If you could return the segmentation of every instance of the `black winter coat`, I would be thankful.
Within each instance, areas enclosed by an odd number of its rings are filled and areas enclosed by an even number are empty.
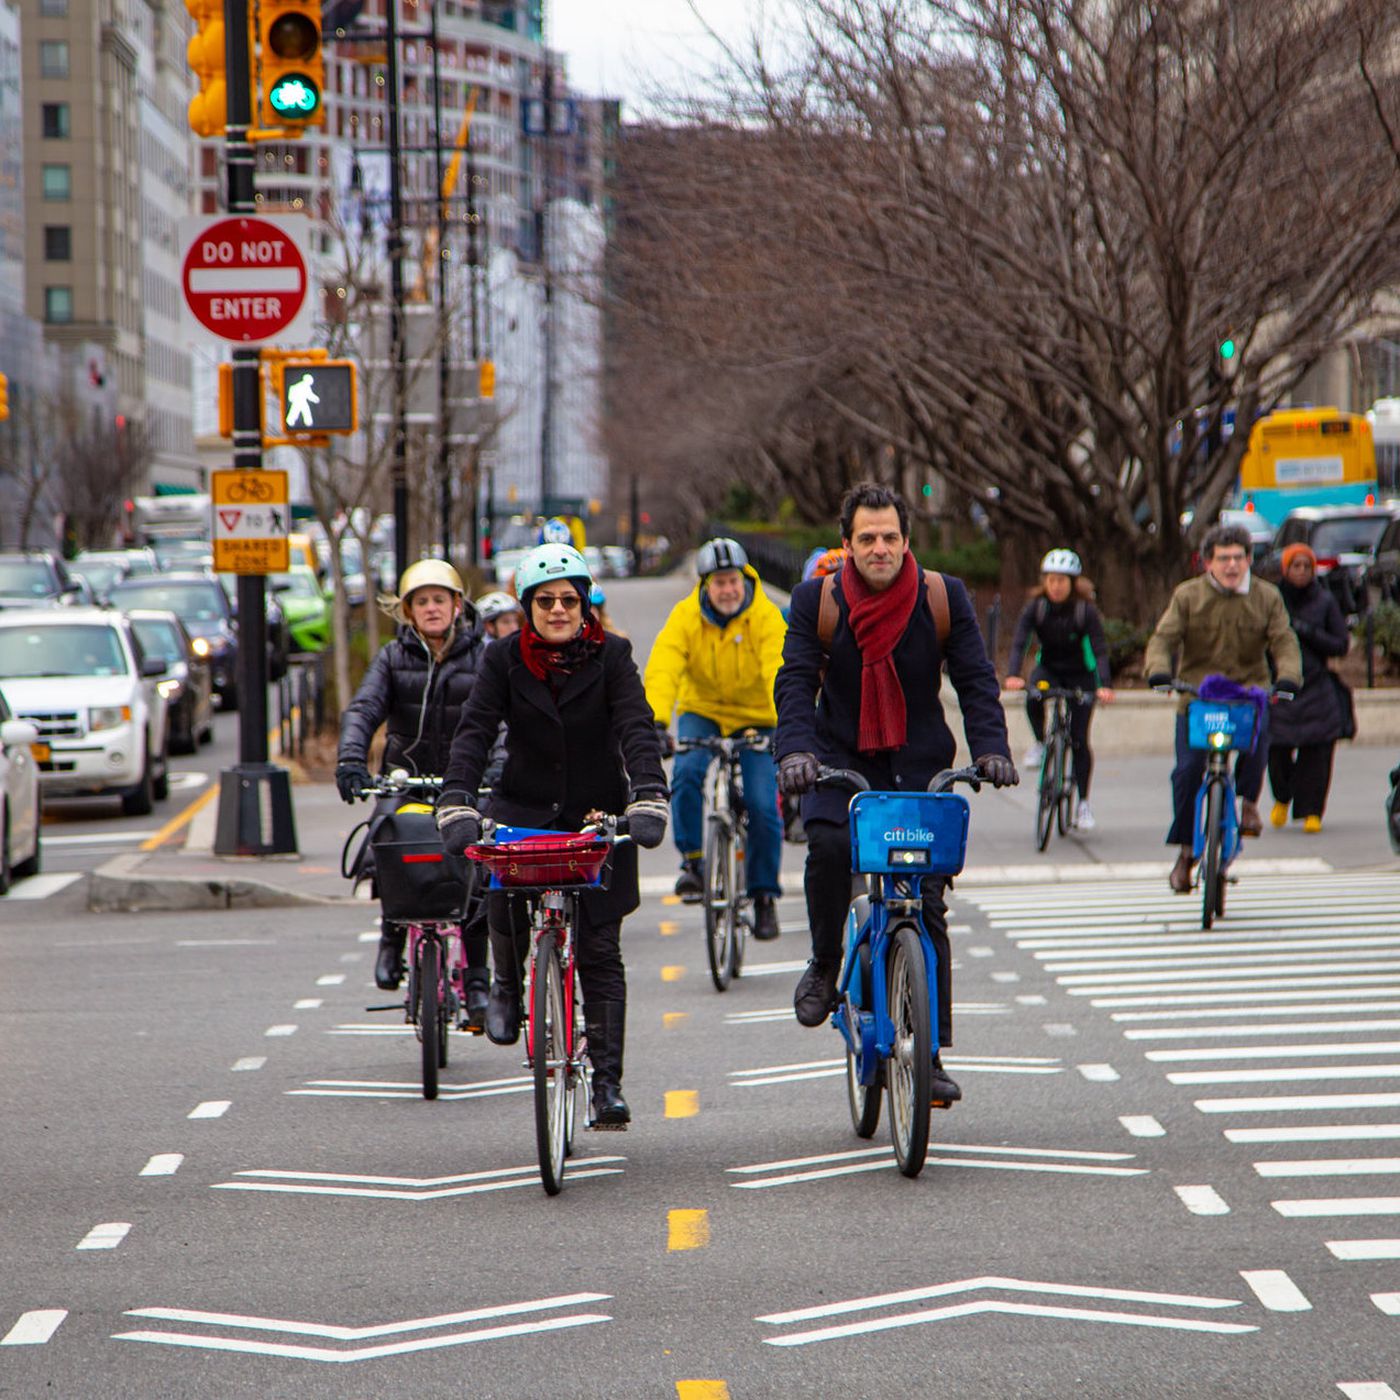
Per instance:
[[[1043,594],[1029,601],[1018,620],[1014,631],[1008,667],[1009,674],[1019,675],[1025,651],[1033,634],[1039,642],[1039,664],[1061,687],[1106,688],[1111,685],[1107,640],[1099,611],[1091,601],[1072,597],[1060,603],[1053,603]]]
[[[443,660],[435,662],[422,638],[408,625],[378,652],[353,700],[342,715],[338,762],[365,762],[372,737],[381,723],[388,722],[382,772],[399,766],[419,775],[442,775],[460,716],[474,685],[485,649],[480,624],[474,619],[463,621]]]
[[[1270,708],[1268,740],[1271,746],[1289,747],[1334,742],[1342,736],[1343,716],[1340,691],[1328,667],[1328,658],[1344,656],[1348,648],[1348,634],[1338,602],[1330,589],[1315,580],[1302,591],[1285,581],[1279,587],[1299,642],[1303,664],[1303,688],[1291,702],[1281,701]]]
[[[486,807],[490,815],[502,823],[553,830],[578,830],[590,809],[619,814],[638,793],[668,794],[660,741],[628,640],[608,633],[600,652],[564,680],[558,696],[525,666],[518,634],[490,645],[451,746],[441,802],[445,805],[473,802],[501,723],[506,724],[506,761]],[[638,906],[636,847],[624,842],[615,851],[610,889],[586,894],[595,921],[620,918]]]
[[[863,661],[848,622],[848,609],[841,587],[835,589],[839,613],[824,681],[821,674],[825,658],[817,628],[822,579],[810,580],[793,590],[782,666],[775,683],[778,718],[775,753],[779,759],[791,753],[811,752],[824,764],[857,770],[878,790],[923,790],[938,771],[953,764],[957,743],[946,722],[939,697],[942,667],[945,661],[963,711],[965,734],[974,759],[993,754],[1011,756],[997,675],[988,657],[967,591],[961,581],[945,574],[951,629],[942,648],[921,587],[906,630],[892,654],[906,701],[906,745],[897,751],[866,756],[856,751]],[[849,793],[820,789],[803,797],[803,819],[845,822]]]

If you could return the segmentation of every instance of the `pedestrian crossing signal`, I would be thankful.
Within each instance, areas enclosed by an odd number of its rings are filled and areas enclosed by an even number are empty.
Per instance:
[[[356,368],[351,360],[298,361],[286,360],[278,368],[284,432],[288,435],[352,434],[358,430],[358,410]]]

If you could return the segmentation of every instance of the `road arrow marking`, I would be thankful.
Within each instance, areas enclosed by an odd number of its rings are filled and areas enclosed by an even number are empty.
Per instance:
[[[288,1095],[351,1098],[394,1098],[421,1099],[421,1085],[416,1081],[361,1081],[317,1080],[309,1082],[307,1087],[285,1091]],[[531,1079],[522,1076],[507,1079],[463,1083],[454,1085],[442,1084],[439,1094],[439,1102],[531,1092],[533,1083]]]
[[[294,1171],[275,1169],[254,1169],[236,1172],[237,1177],[253,1179],[214,1183],[211,1188],[281,1194],[307,1194],[418,1202],[509,1189],[538,1184],[538,1165],[522,1166],[449,1176],[418,1178]],[[576,1157],[568,1175],[571,1181],[622,1173],[623,1156]]]

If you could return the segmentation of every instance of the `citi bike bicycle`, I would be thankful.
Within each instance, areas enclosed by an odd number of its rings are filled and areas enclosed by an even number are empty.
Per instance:
[[[388,804],[350,832],[342,852],[342,875],[351,879],[359,859],[349,860],[350,848],[360,828],[367,827],[365,843],[374,853],[376,885],[384,921],[405,927],[406,992],[402,1001],[368,1007],[369,1011],[403,1010],[405,1023],[413,1026],[421,1049],[422,1096],[430,1101],[438,1097],[441,1070],[447,1066],[450,1028],[481,1036],[485,1026],[468,1023],[465,1006],[467,960],[463,928],[471,912],[471,872],[465,861],[446,852],[438,836],[433,803],[443,781],[437,777],[417,777],[397,768],[357,794],[364,799],[391,799]]]
[[[818,784],[854,792],[849,808],[853,874],[867,876],[868,893],[853,900],[847,918],[845,955],[837,988],[838,1004],[831,1021],[845,1041],[849,1109],[857,1137],[871,1138],[879,1122],[882,1095],[888,1095],[891,1136],[898,1169],[908,1178],[919,1176],[927,1156],[931,1107],[949,1108],[947,1101],[932,1102],[932,1062],[939,1049],[938,953],[923,919],[921,885],[924,878],[956,875],[963,868],[970,815],[966,798],[950,790],[959,781],[978,790],[983,779],[975,767],[937,773],[926,792],[871,792],[863,776],[850,770],[821,768]]]
[[[524,897],[529,907],[531,950],[527,965],[525,1053],[533,1082],[536,1140],[542,1185],[549,1196],[562,1190],[567,1156],[571,1155],[579,1118],[589,1128],[618,1130],[626,1126],[593,1123],[585,1022],[581,1009],[574,936],[580,891],[605,885],[609,857],[616,842],[628,839],[623,818],[603,816],[579,833],[512,827],[484,821],[481,841],[466,848],[466,858],[489,871],[489,890]]]
[[[718,761],[712,763],[707,777],[703,896],[707,953],[712,980],[717,991],[724,992],[741,971],[747,936],[753,925],[753,904],[746,891],[747,812],[743,795],[741,756],[744,751],[767,752],[771,749],[770,737],[748,731],[734,736],[680,739],[675,747],[678,753],[704,749]]]
[[[1053,827],[1063,838],[1074,826],[1074,799],[1075,791],[1071,759],[1070,706],[1086,703],[1094,698],[1092,693],[1075,688],[1054,687],[1044,680],[1036,684],[1037,693],[1051,704],[1041,764],[1036,815],[1036,839],[1038,852],[1046,851]]]

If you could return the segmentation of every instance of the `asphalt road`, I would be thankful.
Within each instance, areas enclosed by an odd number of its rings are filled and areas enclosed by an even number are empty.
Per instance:
[[[798,848],[788,848],[782,939],[750,948],[746,975],[721,997],[708,982],[697,912],[650,894],[627,925],[629,1133],[586,1136],[558,1199],[540,1191],[520,1051],[456,1037],[441,1099],[427,1104],[417,1090],[417,1046],[370,980],[374,934],[364,907],[98,917],[84,911],[77,888],[0,906],[0,1036],[5,1267],[0,1273],[0,1396],[111,1397],[770,1397],[843,1393],[865,1397],[1391,1397],[1400,1393],[1400,936],[1400,876],[1374,831],[1375,755],[1343,774],[1324,837],[1266,835],[1212,935],[1200,934],[1196,906],[1126,863],[1161,859],[1162,766],[1102,773],[1101,831],[1054,847],[1032,876],[1025,793],[974,797],[973,877],[953,897],[956,1041],[946,1058],[967,1096],[934,1120],[929,1166],[911,1183],[894,1171],[885,1123],[867,1143],[850,1130],[837,1035],[795,1025],[789,999],[805,950]],[[624,618],[640,636],[665,598],[652,588]],[[671,860],[659,852],[644,868],[659,889]]]

